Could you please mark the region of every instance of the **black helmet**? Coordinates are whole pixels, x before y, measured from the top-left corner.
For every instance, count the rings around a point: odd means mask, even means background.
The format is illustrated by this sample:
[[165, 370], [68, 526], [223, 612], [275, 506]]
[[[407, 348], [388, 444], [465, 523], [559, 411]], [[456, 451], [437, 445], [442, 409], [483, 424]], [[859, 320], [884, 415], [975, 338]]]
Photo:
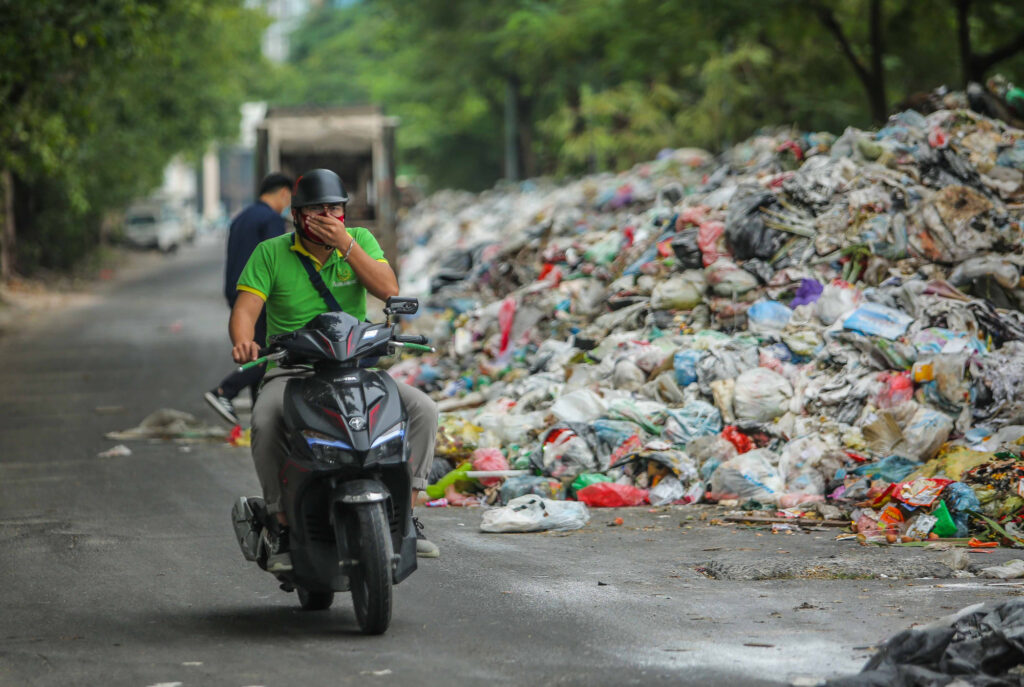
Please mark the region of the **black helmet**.
[[291, 206], [295, 208], [313, 205], [347, 203], [349, 198], [338, 175], [327, 169], [314, 169], [302, 175], [296, 180]]

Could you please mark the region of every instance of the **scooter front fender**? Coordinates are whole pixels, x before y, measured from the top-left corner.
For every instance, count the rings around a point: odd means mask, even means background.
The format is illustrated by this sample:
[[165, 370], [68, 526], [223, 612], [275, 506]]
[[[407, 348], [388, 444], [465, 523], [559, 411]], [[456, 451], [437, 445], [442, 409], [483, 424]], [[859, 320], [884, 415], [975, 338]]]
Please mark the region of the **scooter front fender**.
[[349, 505], [356, 504], [384, 502], [390, 499], [390, 495], [386, 487], [375, 479], [358, 479], [340, 483], [335, 489], [334, 501]]

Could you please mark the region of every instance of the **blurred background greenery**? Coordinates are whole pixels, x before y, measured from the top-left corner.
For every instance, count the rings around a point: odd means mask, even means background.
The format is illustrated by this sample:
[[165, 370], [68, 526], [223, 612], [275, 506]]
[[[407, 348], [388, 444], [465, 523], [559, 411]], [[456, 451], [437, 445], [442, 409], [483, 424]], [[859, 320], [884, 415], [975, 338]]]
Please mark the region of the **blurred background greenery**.
[[0, 0], [0, 186], [4, 193], [1, 275], [71, 267], [101, 242], [111, 215], [160, 184], [166, 163], [177, 154], [196, 162], [212, 142], [237, 140], [241, 103], [260, 100], [273, 105], [343, 105], [373, 103], [401, 119], [396, 141], [401, 172], [423, 180], [427, 190], [449, 187], [482, 190], [500, 180], [618, 170], [654, 157], [660, 149], [693, 146], [719, 151], [765, 127], [784, 126], [840, 133], [846, 126], [871, 127], [939, 85], [957, 89], [1000, 72], [1019, 82], [1024, 71], [1024, 17], [1019, 1], [987, 0], [511, 0], [296, 0], [303, 10], [289, 28], [287, 53], [270, 60], [263, 44], [273, 6], [289, 0]]

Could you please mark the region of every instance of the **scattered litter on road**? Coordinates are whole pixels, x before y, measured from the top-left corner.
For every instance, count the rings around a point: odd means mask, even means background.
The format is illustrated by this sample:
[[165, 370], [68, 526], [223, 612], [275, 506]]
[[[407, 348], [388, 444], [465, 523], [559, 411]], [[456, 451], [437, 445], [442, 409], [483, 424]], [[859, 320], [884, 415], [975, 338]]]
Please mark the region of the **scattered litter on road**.
[[221, 427], [207, 425], [188, 413], [171, 409], [161, 409], [147, 416], [138, 426], [125, 430], [106, 433], [107, 438], [117, 440], [156, 439], [182, 441], [201, 441], [214, 440], [223, 441], [227, 439], [229, 433]]
[[102, 458], [128, 456], [132, 454], [132, 452], [127, 446], [120, 444], [96, 455]]

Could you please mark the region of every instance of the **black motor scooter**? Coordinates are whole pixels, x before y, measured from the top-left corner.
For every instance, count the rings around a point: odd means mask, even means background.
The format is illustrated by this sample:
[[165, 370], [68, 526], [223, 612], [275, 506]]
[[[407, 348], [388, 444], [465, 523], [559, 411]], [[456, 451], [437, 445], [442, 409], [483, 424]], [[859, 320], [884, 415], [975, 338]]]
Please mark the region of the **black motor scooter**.
[[[387, 300], [385, 324], [364, 323], [343, 312], [319, 314], [302, 329], [270, 338], [268, 354], [248, 366], [275, 359], [281, 367], [311, 366], [312, 371], [287, 381], [284, 400], [284, 419], [288, 432], [289, 454], [281, 474], [284, 509], [289, 523], [289, 543], [293, 570], [275, 574], [286, 592], [296, 590], [303, 610], [324, 610], [331, 606], [335, 592], [351, 591], [358, 624], [365, 634], [382, 634], [390, 624], [393, 586], [416, 570], [416, 534], [412, 519], [407, 418], [394, 380], [384, 371], [359, 366], [362, 360], [394, 353], [396, 346], [430, 351], [423, 336], [399, 335], [391, 322], [392, 315], [413, 314], [419, 309], [417, 299], [393, 297]], [[275, 526], [261, 497], [240, 497], [232, 509], [232, 522], [244, 556], [266, 570], [268, 553], [262, 529]]]

